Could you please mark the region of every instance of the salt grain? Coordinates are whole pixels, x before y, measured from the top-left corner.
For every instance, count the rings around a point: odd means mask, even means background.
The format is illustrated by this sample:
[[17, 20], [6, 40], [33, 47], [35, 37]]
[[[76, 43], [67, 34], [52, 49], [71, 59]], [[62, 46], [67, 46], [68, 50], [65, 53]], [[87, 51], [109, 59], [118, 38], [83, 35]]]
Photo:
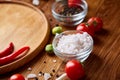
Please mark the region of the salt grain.
[[44, 73], [44, 80], [47, 80], [51, 78], [51, 77], [50, 73]]
[[56, 61], [58, 60], [53, 60], [54, 63], [58, 62]]
[[32, 79], [37, 78], [36, 74], [28, 74], [27, 77], [27, 79]]
[[32, 4], [33, 2], [33, 5], [37, 5], [35, 6], [39, 5], [40, 1], [39, 3], [39, 0], [33, 0]]
[[33, 69], [30, 67], [29, 66], [28, 71], [31, 71]]
[[38, 76], [42, 76], [42, 73], [39, 73]]
[[87, 49], [88, 49], [91, 44], [91, 39], [87, 33], [85, 32], [82, 34], [79, 33], [75, 34], [63, 35], [59, 40], [56, 48], [60, 51], [64, 53], [71, 54], [76, 54], [80, 52], [82, 52]]

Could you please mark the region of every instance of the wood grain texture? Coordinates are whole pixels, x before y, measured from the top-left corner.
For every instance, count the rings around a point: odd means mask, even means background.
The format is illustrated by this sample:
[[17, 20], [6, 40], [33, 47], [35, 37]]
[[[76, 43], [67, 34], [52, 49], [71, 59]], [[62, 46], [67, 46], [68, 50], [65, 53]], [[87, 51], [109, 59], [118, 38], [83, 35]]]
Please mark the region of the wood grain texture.
[[[85, 78], [82, 80], [120, 80], [120, 40], [120, 1], [118, 0], [86, 0], [88, 4], [89, 8], [88, 13], [84, 21], [85, 23], [90, 17], [95, 16], [101, 17], [104, 23], [103, 30], [95, 35], [94, 40], [94, 47], [93, 51], [87, 60], [83, 63], [85, 68], [86, 74]], [[47, 72], [52, 74], [53, 75], [51, 79], [49, 80], [55, 80], [55, 79], [57, 75], [60, 75], [65, 72], [64, 71], [65, 63], [55, 56], [50, 56], [43, 50], [38, 56], [33, 59], [30, 63], [26, 64], [18, 70], [13, 71], [5, 74], [5, 77], [4, 75], [0, 75], [0, 79], [3, 80], [9, 79], [8, 78], [8, 77], [15, 73], [20, 73], [26, 76], [30, 73], [35, 73], [38, 77], [39, 79], [40, 80], [44, 80], [43, 77], [44, 76], [38, 76], [39, 71], [44, 73]], [[38, 8], [42, 10], [45, 14], [50, 24], [51, 28], [51, 29], [57, 24], [59, 24], [53, 17], [51, 13], [51, 6], [54, 1], [55, 0], [39, 0], [41, 1], [39, 6], [35, 6]], [[54, 36], [52, 35], [51, 34], [48, 43], [51, 43]], [[76, 28], [72, 28], [63, 26], [63, 29], [66, 30], [70, 29], [74, 29]], [[32, 4], [31, 0], [22, 0], [20, 1], [26, 2]], [[30, 67], [32, 68], [32, 71], [30, 71], [26, 70]], [[53, 60], [57, 60], [56, 64], [55, 62], [54, 64]], [[67, 77], [63, 80], [69, 80]], [[55, 68], [55, 72], [51, 71]]]
[[42, 12], [36, 8], [28, 4], [17, 2], [5, 2], [5, 1], [0, 3], [0, 39], [0, 45], [1, 43], [0, 50], [1, 50], [11, 42], [13, 42], [15, 47], [15, 51], [19, 49], [24, 46], [30, 46], [30, 50], [27, 55], [17, 60], [12, 63], [6, 65], [0, 66], [0, 74], [13, 70], [21, 66], [29, 61], [35, 57], [44, 47], [48, 39], [49, 30], [48, 23], [46, 18]]

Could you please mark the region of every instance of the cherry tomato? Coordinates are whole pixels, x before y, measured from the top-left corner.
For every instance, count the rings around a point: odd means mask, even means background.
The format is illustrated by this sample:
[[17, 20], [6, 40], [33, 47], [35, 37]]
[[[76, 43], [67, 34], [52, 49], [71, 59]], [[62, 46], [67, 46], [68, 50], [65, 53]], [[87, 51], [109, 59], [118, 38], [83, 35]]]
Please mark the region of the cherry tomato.
[[20, 74], [15, 74], [11, 76], [9, 80], [25, 80], [24, 76]]
[[65, 67], [65, 72], [66, 72], [68, 77], [72, 80], [78, 80], [84, 77], [85, 73], [82, 65], [78, 60], [72, 60], [68, 61]]
[[94, 36], [94, 30], [87, 27], [89, 26], [85, 23], [81, 23], [77, 26], [76, 30], [78, 31], [82, 31], [86, 32], [92, 36]]
[[71, 7], [76, 7], [76, 4], [80, 4], [81, 2], [81, 0], [68, 0], [68, 6]]
[[95, 31], [95, 32], [100, 31], [103, 26], [103, 22], [102, 22], [101, 18], [97, 17], [90, 17], [92, 18], [88, 19], [87, 24], [88, 22], [88, 25], [93, 27]]

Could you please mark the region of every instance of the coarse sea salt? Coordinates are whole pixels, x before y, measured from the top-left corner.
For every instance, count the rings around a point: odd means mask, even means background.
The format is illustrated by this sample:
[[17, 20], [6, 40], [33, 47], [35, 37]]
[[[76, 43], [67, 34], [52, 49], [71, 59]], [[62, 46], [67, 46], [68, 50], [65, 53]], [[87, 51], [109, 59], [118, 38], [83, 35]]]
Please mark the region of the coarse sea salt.
[[49, 80], [51, 77], [50, 73], [44, 73], [44, 80]]
[[32, 1], [33, 5], [34, 5], [38, 6], [40, 2], [39, 0], [34, 0]]
[[59, 39], [56, 49], [63, 53], [70, 54], [76, 54], [84, 51], [89, 48], [89, 46], [93, 45], [92, 44], [91, 41], [91, 37], [85, 32], [81, 33], [83, 34], [78, 33], [76, 34], [72, 34], [64, 35]]
[[37, 78], [37, 75], [35, 74], [28, 74], [27, 77], [27, 79], [32, 79]]

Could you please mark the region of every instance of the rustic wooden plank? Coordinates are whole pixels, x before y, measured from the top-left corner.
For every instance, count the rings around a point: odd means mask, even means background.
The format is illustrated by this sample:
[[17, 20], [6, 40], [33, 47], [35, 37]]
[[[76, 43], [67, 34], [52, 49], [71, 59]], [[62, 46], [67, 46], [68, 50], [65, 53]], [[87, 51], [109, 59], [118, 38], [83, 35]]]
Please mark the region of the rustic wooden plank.
[[[83, 63], [85, 68], [86, 74], [85, 79], [83, 80], [120, 80], [120, 61], [119, 63], [120, 55], [120, 25], [119, 27], [120, 19], [120, 4], [119, 0], [86, 0], [88, 4], [89, 8], [89, 10], [87, 15], [84, 21], [87, 21], [87, 19], [93, 16], [96, 16], [101, 17], [104, 23], [103, 30], [99, 33], [96, 34], [94, 38], [94, 47], [93, 51], [87, 60]], [[52, 73], [53, 75], [51, 79], [51, 80], [55, 80], [56, 76], [59, 75], [63, 74], [64, 72], [65, 63], [55, 56], [49, 56], [44, 50], [35, 58], [29, 63], [24, 66], [19, 69], [21, 70], [15, 70], [15, 72], [8, 73], [4, 76], [5, 75], [0, 75], [0, 79], [8, 79], [9, 76], [15, 73], [20, 73], [24, 75], [25, 76], [27, 76], [27, 74], [32, 73], [38, 74], [40, 71], [44, 73], [47, 72]], [[51, 13], [51, 7], [54, 0], [41, 0], [40, 4], [39, 6], [35, 6], [37, 7], [43, 11], [47, 18], [49, 23], [50, 23], [50, 28], [54, 27], [57, 24], [59, 24], [53, 17]], [[54, 36], [52, 35], [51, 34], [48, 43], [51, 43]], [[72, 28], [63, 26], [63, 29], [66, 30], [70, 29], [74, 29], [76, 28]], [[27, 2], [31, 4], [32, 2], [32, 0], [20, 0]], [[32, 67], [32, 71], [27, 71], [28, 67]], [[38, 78], [41, 80], [43, 80], [43, 76], [42, 76]], [[54, 64], [53, 60], [57, 60], [56, 64], [55, 62]], [[55, 69], [55, 72], [52, 72], [52, 69]], [[70, 80], [67, 78], [63, 79], [66, 80]], [[46, 63], [43, 62], [46, 61]]]

